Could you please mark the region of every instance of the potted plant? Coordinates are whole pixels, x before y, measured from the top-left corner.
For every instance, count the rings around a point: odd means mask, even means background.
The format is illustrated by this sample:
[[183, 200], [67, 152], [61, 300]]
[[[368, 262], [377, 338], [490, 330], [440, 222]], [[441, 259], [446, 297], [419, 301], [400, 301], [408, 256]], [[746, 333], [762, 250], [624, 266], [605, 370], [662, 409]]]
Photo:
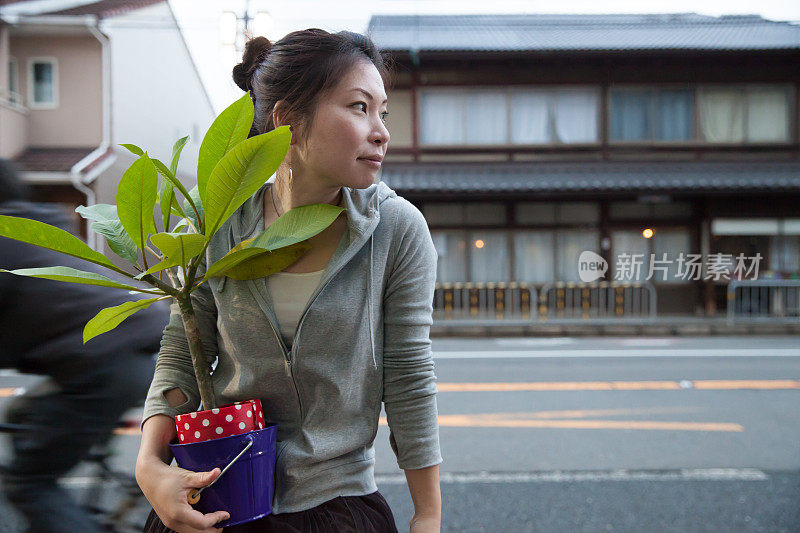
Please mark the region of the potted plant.
[[[292, 134], [287, 125], [247, 139], [255, 115], [252, 101], [248, 92], [217, 116], [201, 142], [197, 168], [197, 185], [189, 192], [175, 176], [178, 162], [188, 136], [175, 142], [169, 167], [133, 144], [121, 144], [138, 157], [119, 179], [115, 205], [99, 204], [75, 209], [83, 217], [93, 221], [91, 228], [105, 237], [111, 251], [130, 263], [136, 274], [126, 271], [67, 231], [38, 221], [0, 215], [0, 235], [83, 259], [150, 286], [121, 283], [101, 275], [61, 266], [0, 271], [12, 274], [68, 282], [95, 285], [151, 295], [102, 310], [85, 325], [83, 343], [112, 330], [126, 318], [160, 300], [172, 299], [178, 304], [204, 410], [175, 417], [180, 440], [170, 445], [180, 466], [193, 470], [208, 470], [237, 462], [219, 483], [203, 492], [196, 507], [204, 513], [224, 509], [230, 512], [230, 518], [218, 526], [229, 526], [253, 520], [270, 513], [277, 427], [266, 423], [258, 399], [224, 406], [217, 405], [209, 364], [205, 357], [190, 294], [213, 277], [226, 276], [239, 280], [261, 278], [290, 266], [311, 248], [306, 240], [328, 227], [344, 208], [327, 204], [304, 205], [287, 211], [259, 235], [235, 245], [225, 256], [198, 272], [210, 240], [228, 218], [273, 175], [287, 154]], [[158, 231], [154, 214], [156, 204], [160, 205], [162, 231]], [[170, 229], [172, 215], [179, 217], [177, 224]], [[198, 494], [190, 494], [190, 503], [196, 503]], [[258, 494], [246, 494], [252, 487]]]

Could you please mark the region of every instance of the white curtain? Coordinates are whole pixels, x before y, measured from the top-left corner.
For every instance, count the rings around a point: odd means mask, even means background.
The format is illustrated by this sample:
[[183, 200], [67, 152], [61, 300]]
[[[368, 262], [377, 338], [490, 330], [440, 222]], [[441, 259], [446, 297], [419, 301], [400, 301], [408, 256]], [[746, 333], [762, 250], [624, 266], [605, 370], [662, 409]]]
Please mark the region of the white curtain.
[[788, 140], [789, 122], [789, 112], [787, 92], [780, 88], [752, 88], [747, 93], [747, 137], [749, 141], [758, 142], [769, 142], [784, 141]]
[[472, 91], [465, 94], [466, 108], [466, 143], [471, 144], [507, 144], [507, 122], [506, 93], [495, 91]]
[[743, 122], [744, 118], [743, 101], [740, 90], [731, 88], [721, 89], [700, 89], [698, 103], [701, 137], [710, 142], [743, 142], [744, 134]]
[[581, 143], [596, 142], [598, 135], [598, 96], [596, 91], [584, 89], [559, 89], [555, 95], [555, 131], [557, 140], [562, 143]]
[[553, 281], [555, 277], [554, 236], [552, 231], [528, 231], [520, 230], [514, 234], [514, 277], [515, 281], [542, 283]]
[[470, 233], [470, 240], [468, 244], [470, 250], [471, 282], [488, 282], [509, 281], [509, 266], [507, 233], [503, 231], [475, 231]]
[[586, 250], [594, 251], [595, 253], [599, 253], [599, 233], [595, 230], [565, 230], [557, 232], [556, 243], [557, 241], [557, 260], [556, 281], [580, 281], [578, 267], [580, 254]]
[[462, 144], [464, 140], [463, 103], [462, 93], [457, 91], [433, 91], [422, 93], [421, 110], [421, 144]]
[[437, 273], [437, 282], [462, 282], [466, 281], [466, 241], [464, 232], [460, 231], [446, 232], [448, 231], [431, 231], [431, 236], [438, 256]]
[[[666, 277], [663, 271], [659, 270], [655, 270], [650, 282], [673, 283], [691, 282], [690, 275], [685, 272], [686, 279], [678, 277], [678, 271], [679, 267], [678, 260], [680, 253], [687, 254], [692, 253], [690, 247], [690, 236], [688, 230], [677, 230], [670, 230], [656, 231], [653, 237], [653, 251], [656, 261], [654, 268], [658, 266], [662, 266], [666, 267]], [[666, 254], [667, 263], [659, 262], [664, 258], [663, 254]]]
[[[640, 231], [628, 231], [623, 230], [612, 232], [612, 253], [611, 260], [613, 264], [608, 266], [611, 273], [610, 279], [623, 282], [638, 281], [645, 281], [648, 275], [649, 263], [649, 244]], [[623, 258], [623, 254], [628, 255]]]
[[551, 142], [549, 122], [549, 102], [551, 98], [548, 92], [542, 91], [516, 91], [512, 92], [511, 107], [512, 135], [512, 142], [516, 144], [538, 144]]
[[[769, 244], [769, 269], [775, 271], [779, 271], [785, 274], [796, 274], [800, 273], [800, 236], [792, 235], [783, 235], [781, 236], [771, 236]], [[746, 268], [750, 266], [751, 260], [747, 259], [744, 264]], [[763, 269], [763, 259], [760, 268]], [[745, 252], [745, 256], [752, 255]]]

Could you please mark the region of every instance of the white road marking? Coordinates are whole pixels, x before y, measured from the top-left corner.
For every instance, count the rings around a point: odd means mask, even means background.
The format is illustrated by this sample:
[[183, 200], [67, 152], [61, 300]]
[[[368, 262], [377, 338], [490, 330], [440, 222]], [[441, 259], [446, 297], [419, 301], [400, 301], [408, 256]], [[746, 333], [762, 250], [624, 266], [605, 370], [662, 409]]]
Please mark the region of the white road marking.
[[533, 337], [535, 338], [495, 338], [494, 343], [503, 346], [520, 346], [524, 347], [535, 346], [557, 346], [561, 345], [572, 344], [577, 341], [573, 338], [569, 337], [539, 338]]
[[621, 339], [620, 344], [624, 346], [632, 346], [636, 347], [641, 346], [671, 346], [675, 344], [675, 339], [671, 338], [650, 338], [644, 337], [642, 338], [637, 338]]
[[436, 351], [432, 353], [434, 359], [520, 358], [612, 358], [617, 357], [634, 358], [657, 357], [800, 357], [800, 349], [785, 348], [781, 349], [760, 348], [746, 349], [649, 349], [633, 350], [629, 349], [543, 350], [536, 350], [528, 351], [524, 350], [512, 351], [489, 350], [477, 351]]
[[[440, 472], [440, 483], [517, 483], [550, 482], [607, 481], [680, 481], [699, 480], [722, 481], [764, 481], [770, 479], [767, 474], [757, 469], [718, 469], [685, 469], [673, 471], [650, 471], [618, 470], [602, 472], [571, 472], [567, 471], [500, 473], [482, 472], [462, 473]], [[376, 484], [406, 484], [405, 474], [375, 474]]]

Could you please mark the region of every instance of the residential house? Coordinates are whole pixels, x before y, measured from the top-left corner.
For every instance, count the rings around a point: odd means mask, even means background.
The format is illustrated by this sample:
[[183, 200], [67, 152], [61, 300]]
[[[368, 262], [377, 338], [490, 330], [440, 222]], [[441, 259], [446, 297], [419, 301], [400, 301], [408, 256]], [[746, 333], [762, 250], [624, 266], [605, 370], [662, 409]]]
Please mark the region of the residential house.
[[[117, 183], [135, 157], [117, 144], [131, 142], [163, 160], [169, 160], [173, 143], [182, 136], [190, 135], [178, 172], [191, 188], [201, 137], [216, 115], [168, 3], [164, 0], [118, 0], [82, 1], [57, 0], [5, 1], [0, 2], [0, 79], [0, 156], [14, 161], [40, 200], [64, 203], [68, 208], [99, 203], [115, 203]], [[106, 240], [90, 231], [76, 214], [75, 218], [91, 247], [102, 250]]]
[[[423, 211], [439, 254], [438, 282], [526, 283], [539, 288], [553, 282], [579, 282], [578, 258], [586, 250], [600, 255], [610, 266], [604, 280], [651, 283], [656, 290], [659, 314], [711, 314], [724, 308], [728, 283], [733, 279], [768, 278], [797, 278], [800, 267], [800, 26], [750, 15], [714, 17], [687, 13], [626, 15], [567, 15], [373, 16], [367, 29], [374, 42], [393, 57], [398, 75], [388, 94], [390, 145], [380, 178]], [[701, 255], [699, 276], [678, 259]], [[720, 259], [734, 260], [721, 269], [709, 266]]]

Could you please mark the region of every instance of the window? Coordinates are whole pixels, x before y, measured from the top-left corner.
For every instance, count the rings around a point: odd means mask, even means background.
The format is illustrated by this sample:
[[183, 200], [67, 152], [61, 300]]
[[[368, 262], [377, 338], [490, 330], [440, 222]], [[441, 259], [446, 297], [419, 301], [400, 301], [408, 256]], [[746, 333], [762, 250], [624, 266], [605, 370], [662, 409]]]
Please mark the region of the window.
[[[653, 253], [655, 261], [653, 265], [654, 271], [649, 281], [657, 283], [678, 283], [691, 281], [691, 277], [687, 270], [686, 265], [681, 266], [678, 260], [682, 252], [685, 259], [691, 252], [689, 231], [685, 229], [666, 229], [664, 230], [656, 230], [652, 238]], [[679, 268], [683, 271], [679, 277]], [[662, 261], [666, 258], [666, 262]]]
[[689, 89], [625, 88], [617, 88], [610, 91], [610, 141], [686, 141], [694, 138], [694, 91]]
[[424, 91], [421, 96], [421, 143], [430, 145], [483, 144], [501, 144], [506, 142], [507, 135], [506, 119], [507, 113], [505, 91], [491, 90], [470, 91], [460, 90], [437, 90], [435, 91]]
[[471, 231], [469, 244], [470, 252], [471, 282], [492, 282], [509, 281], [508, 234], [504, 231], [486, 231]]
[[228, 11], [224, 11], [220, 17], [220, 41], [223, 61], [226, 67], [230, 66], [231, 68], [239, 62], [238, 52], [235, 45], [238, 28], [238, 19], [236, 13]]
[[561, 230], [556, 232], [556, 281], [580, 281], [578, 266], [579, 266], [579, 256], [584, 250], [589, 250], [599, 254], [599, 232], [596, 230]]
[[595, 143], [598, 139], [599, 98], [597, 89], [568, 87], [555, 89], [434, 89], [421, 92], [421, 143], [428, 145], [470, 145]]
[[22, 103], [19, 93], [18, 63], [15, 57], [9, 57], [8, 68], [8, 101], [15, 104], [21, 105]]
[[275, 40], [274, 29], [274, 20], [272, 16], [269, 12], [262, 11], [258, 11], [253, 20], [253, 31], [254, 35], [267, 37], [271, 40]]
[[613, 264], [609, 266], [609, 271], [613, 272], [612, 280], [623, 282], [641, 282], [646, 280], [649, 270], [649, 257], [650, 251], [649, 240], [645, 238], [640, 230], [621, 230], [612, 232], [612, 251], [611, 260]]
[[31, 108], [37, 108], [44, 109], [58, 107], [58, 75], [57, 62], [55, 58], [29, 58], [28, 63], [29, 69], [28, 82], [28, 99]]
[[598, 142], [598, 116], [599, 100], [597, 90], [586, 88], [559, 88], [551, 90], [514, 90], [511, 94], [512, 140], [513, 144], [588, 143]]
[[[684, 259], [687, 260], [687, 254], [692, 253], [690, 249], [690, 235], [688, 229], [656, 229], [650, 239], [645, 238], [640, 230], [622, 230], [612, 232], [612, 252], [610, 269], [613, 273], [611, 279], [624, 282], [678, 283], [692, 281], [695, 274], [688, 270], [686, 263], [682, 266], [678, 262], [680, 254], [684, 253]], [[653, 274], [649, 274], [651, 255], [653, 253]], [[683, 271], [679, 277], [679, 267]]]
[[769, 246], [770, 251], [769, 260], [769, 270], [776, 271], [788, 275], [796, 274], [800, 273], [800, 236], [796, 235], [780, 235], [776, 236], [771, 236]]
[[514, 232], [514, 280], [532, 283], [546, 283], [554, 280], [555, 265], [554, 248], [554, 235], [552, 231], [527, 231], [522, 230]]
[[437, 267], [437, 282], [462, 282], [466, 281], [466, 239], [464, 231], [439, 231], [433, 230], [431, 234], [434, 245], [437, 251], [438, 258]]
[[790, 92], [788, 87], [774, 86], [744, 86], [740, 87], [704, 87], [699, 90], [698, 103], [700, 134], [703, 140], [716, 143], [766, 142], [785, 142], [789, 140], [789, 100]]

